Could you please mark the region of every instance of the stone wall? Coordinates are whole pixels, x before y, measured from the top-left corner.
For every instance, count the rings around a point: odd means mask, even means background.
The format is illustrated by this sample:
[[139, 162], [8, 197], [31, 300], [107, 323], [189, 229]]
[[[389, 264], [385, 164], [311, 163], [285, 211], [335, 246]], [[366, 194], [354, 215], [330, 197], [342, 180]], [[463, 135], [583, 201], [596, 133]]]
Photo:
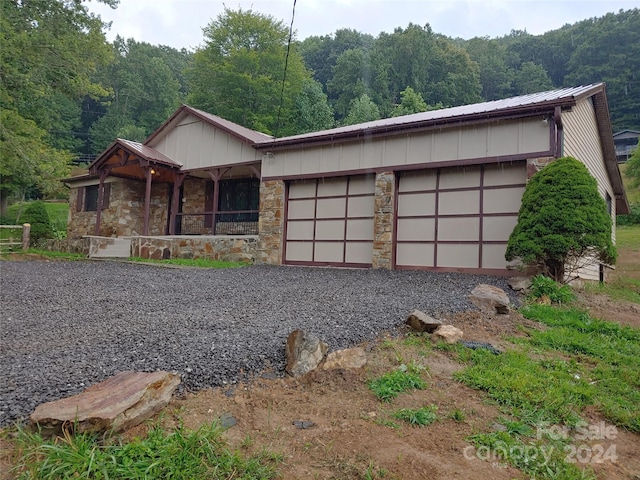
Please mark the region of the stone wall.
[[182, 213], [190, 214], [201, 213], [205, 213], [205, 203], [206, 181], [205, 179], [195, 178], [190, 177], [190, 178], [185, 179], [183, 186], [183, 198]]
[[259, 236], [197, 236], [189, 237], [181, 236], [151, 237], [137, 236], [132, 238], [132, 256], [150, 259], [167, 259], [172, 258], [195, 259], [200, 258], [234, 262], [253, 263], [257, 260], [260, 241]]
[[285, 186], [283, 180], [275, 180], [271, 181], [263, 181], [260, 185], [260, 204], [259, 221], [260, 243], [257, 262], [261, 263], [278, 265], [282, 263], [283, 229], [284, 224]]
[[55, 251], [69, 253], [74, 253], [87, 254], [88, 256], [90, 245], [90, 238], [78, 238], [50, 239], [43, 240], [37, 243], [34, 247], [49, 251]]
[[531, 179], [537, 172], [541, 170], [550, 163], [556, 159], [553, 157], [541, 157], [543, 158], [527, 159], [527, 180]]
[[373, 247], [372, 268], [392, 269], [393, 261], [393, 239], [394, 213], [395, 179], [394, 172], [384, 172], [376, 175], [375, 184], [374, 215], [374, 232]]
[[[109, 207], [102, 210], [101, 216], [100, 235], [105, 237], [138, 235], [142, 233], [144, 222], [144, 211], [145, 183], [131, 180], [119, 179], [110, 183]], [[152, 184], [149, 224], [149, 235], [162, 235], [166, 233], [168, 213], [168, 184]], [[78, 188], [72, 188], [70, 192], [69, 217], [67, 233], [68, 238], [79, 238], [85, 235], [95, 235], [96, 211], [77, 211]]]

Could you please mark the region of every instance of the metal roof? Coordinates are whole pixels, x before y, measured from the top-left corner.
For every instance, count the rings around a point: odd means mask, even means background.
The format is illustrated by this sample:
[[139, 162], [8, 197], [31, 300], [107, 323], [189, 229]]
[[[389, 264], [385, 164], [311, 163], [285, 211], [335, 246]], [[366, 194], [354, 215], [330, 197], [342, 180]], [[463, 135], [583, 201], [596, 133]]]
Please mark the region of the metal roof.
[[364, 133], [383, 133], [395, 130], [417, 127], [445, 122], [471, 120], [478, 117], [484, 118], [521, 111], [528, 111], [558, 106], [571, 106], [580, 98], [594, 93], [604, 88], [604, 83], [595, 84], [524, 95], [505, 99], [461, 106], [378, 120], [364, 123], [286, 137], [260, 142], [256, 147], [261, 148], [273, 146], [297, 144], [330, 139], [336, 139], [360, 135]]
[[220, 117], [198, 109], [186, 105], [182, 105], [172, 114], [170, 118], [166, 121], [144, 141], [144, 145], [151, 145], [155, 143], [166, 134], [170, 130], [169, 126], [173, 126], [188, 114], [195, 116], [209, 125], [227, 132], [241, 141], [247, 143], [252, 146], [257, 143], [272, 140], [272, 136], [252, 130]]
[[120, 144], [131, 152], [136, 154], [145, 160], [152, 162], [165, 164], [170, 166], [181, 167], [182, 163], [176, 161], [149, 146], [133, 141], [118, 138], [115, 142]]

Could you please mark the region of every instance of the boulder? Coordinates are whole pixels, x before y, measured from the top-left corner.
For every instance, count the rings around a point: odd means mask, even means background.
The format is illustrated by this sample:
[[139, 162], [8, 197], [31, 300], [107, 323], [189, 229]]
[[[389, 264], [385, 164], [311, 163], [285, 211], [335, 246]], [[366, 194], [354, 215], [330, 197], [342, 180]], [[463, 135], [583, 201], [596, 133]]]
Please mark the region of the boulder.
[[511, 289], [515, 291], [521, 291], [528, 290], [531, 286], [532, 282], [531, 277], [525, 276], [516, 276], [514, 277], [510, 277], [507, 282]]
[[180, 384], [181, 376], [163, 371], [158, 371], [149, 373], [126, 371], [118, 374], [104, 381], [89, 387], [77, 395], [39, 405], [30, 416], [31, 422], [41, 427], [45, 433], [56, 434], [62, 430], [63, 425], [74, 425], [77, 432], [92, 431], [122, 431], [137, 425], [154, 415], [168, 404], [176, 387]]
[[413, 310], [408, 316], [405, 323], [415, 330], [421, 332], [425, 332], [432, 333], [443, 323], [439, 320], [434, 318], [419, 310]]
[[328, 349], [328, 345], [320, 340], [318, 337], [310, 333], [297, 329], [290, 333], [287, 339], [285, 355], [286, 355], [286, 372], [295, 377], [302, 376], [316, 369], [324, 357]]
[[366, 354], [364, 349], [360, 347], [353, 348], [335, 351], [329, 353], [322, 367], [324, 370], [339, 369], [355, 369], [362, 368], [367, 362]]
[[480, 284], [474, 288], [469, 297], [469, 300], [481, 310], [488, 313], [508, 314], [510, 310], [509, 306], [510, 302], [509, 298], [503, 290], [495, 286], [484, 284]]
[[432, 335], [432, 340], [436, 342], [444, 342], [448, 344], [453, 344], [459, 341], [463, 336], [463, 331], [451, 325], [442, 325], [436, 329]]

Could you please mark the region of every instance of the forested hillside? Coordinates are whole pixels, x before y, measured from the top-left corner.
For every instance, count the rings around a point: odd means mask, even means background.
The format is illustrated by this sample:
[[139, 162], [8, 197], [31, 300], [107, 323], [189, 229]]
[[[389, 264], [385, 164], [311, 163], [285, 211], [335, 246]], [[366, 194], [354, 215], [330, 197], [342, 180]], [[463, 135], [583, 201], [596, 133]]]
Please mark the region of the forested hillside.
[[[71, 162], [94, 158], [118, 136], [142, 142], [182, 102], [268, 134], [283, 136], [393, 116], [581, 84], [606, 81], [614, 129], [640, 129], [640, 9], [634, 9], [587, 20], [536, 36], [518, 31], [501, 38], [452, 39], [432, 31], [425, 17], [423, 26], [412, 24], [373, 36], [349, 29], [296, 41], [288, 48], [289, 30], [283, 21], [255, 11], [227, 9], [204, 29], [203, 46], [194, 52], [120, 38], [109, 44], [104, 37], [105, 26], [99, 18], [89, 13], [84, 3], [59, 0], [28, 2], [9, 0], [0, 3], [0, 164], [2, 209], [9, 198], [52, 196], [63, 193], [59, 179], [69, 174]], [[118, 0], [98, 0], [115, 6]]]

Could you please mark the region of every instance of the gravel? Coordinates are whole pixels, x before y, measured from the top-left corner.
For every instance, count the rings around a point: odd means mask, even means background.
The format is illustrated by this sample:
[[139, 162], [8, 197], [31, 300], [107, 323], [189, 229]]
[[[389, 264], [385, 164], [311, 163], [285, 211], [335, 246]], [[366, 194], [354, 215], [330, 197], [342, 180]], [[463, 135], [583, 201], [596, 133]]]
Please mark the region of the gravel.
[[281, 376], [284, 371], [284, 344], [289, 333], [297, 328], [313, 332], [335, 349], [346, 348], [376, 337], [382, 332], [397, 330], [412, 309], [417, 308], [432, 315], [473, 309], [466, 296], [479, 283], [488, 283], [502, 288], [511, 294], [504, 279], [487, 276], [411, 271], [364, 270], [263, 266], [221, 270], [168, 268], [115, 262], [4, 262], [0, 263], [0, 425], [6, 425], [29, 415], [38, 404], [72, 395], [121, 371], [130, 370], [146, 371], [163, 370], [179, 372], [188, 390], [228, 385], [271, 368]]

